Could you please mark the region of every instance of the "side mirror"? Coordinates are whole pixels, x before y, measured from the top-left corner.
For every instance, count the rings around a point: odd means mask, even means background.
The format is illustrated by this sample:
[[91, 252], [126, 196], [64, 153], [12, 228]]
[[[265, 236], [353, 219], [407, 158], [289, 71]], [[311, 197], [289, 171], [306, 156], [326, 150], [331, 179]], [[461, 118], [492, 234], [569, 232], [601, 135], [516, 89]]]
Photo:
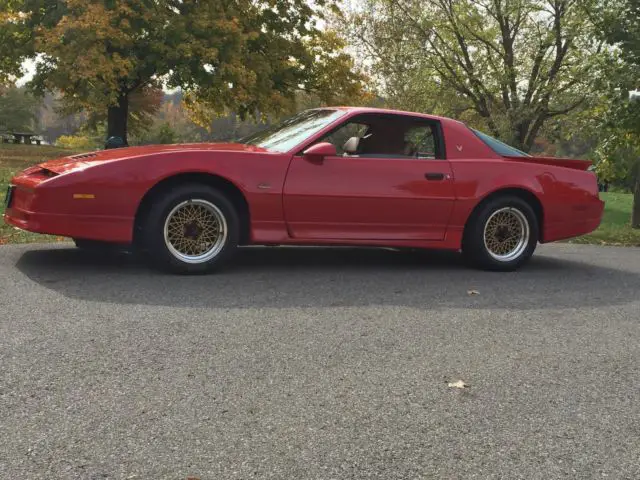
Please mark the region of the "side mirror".
[[326, 142], [321, 142], [310, 147], [306, 149], [303, 153], [303, 158], [309, 161], [316, 162], [322, 162], [323, 159], [328, 156], [337, 156], [337, 151], [334, 145], [330, 143]]

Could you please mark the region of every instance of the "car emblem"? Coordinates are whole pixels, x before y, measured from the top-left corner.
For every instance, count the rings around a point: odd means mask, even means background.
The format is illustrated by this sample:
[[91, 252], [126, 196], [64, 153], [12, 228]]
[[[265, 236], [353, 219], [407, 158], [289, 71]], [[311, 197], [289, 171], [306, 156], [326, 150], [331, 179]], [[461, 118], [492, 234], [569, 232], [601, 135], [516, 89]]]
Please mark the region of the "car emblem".
[[259, 189], [269, 189], [271, 188], [270, 184], [266, 183], [261, 183], [257, 185], [258, 190]]
[[462, 145], [456, 145], [457, 150], [461, 152], [463, 149]]

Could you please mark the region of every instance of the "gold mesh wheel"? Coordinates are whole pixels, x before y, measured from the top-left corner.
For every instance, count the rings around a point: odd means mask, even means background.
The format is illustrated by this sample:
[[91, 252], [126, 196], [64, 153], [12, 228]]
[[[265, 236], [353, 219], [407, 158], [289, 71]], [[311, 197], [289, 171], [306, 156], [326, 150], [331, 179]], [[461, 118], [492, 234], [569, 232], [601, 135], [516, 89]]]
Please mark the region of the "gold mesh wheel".
[[179, 203], [167, 215], [164, 226], [164, 235], [165, 245], [175, 258], [183, 262], [194, 264], [207, 262], [219, 254], [225, 244], [228, 232], [226, 220], [220, 209], [210, 202], [202, 199], [193, 199]]
[[499, 209], [492, 213], [485, 224], [483, 239], [485, 247], [488, 253], [495, 259], [502, 262], [508, 262], [517, 259], [526, 249], [529, 242], [530, 230], [529, 223], [526, 217], [521, 211], [516, 208], [510, 207], [505, 207]]

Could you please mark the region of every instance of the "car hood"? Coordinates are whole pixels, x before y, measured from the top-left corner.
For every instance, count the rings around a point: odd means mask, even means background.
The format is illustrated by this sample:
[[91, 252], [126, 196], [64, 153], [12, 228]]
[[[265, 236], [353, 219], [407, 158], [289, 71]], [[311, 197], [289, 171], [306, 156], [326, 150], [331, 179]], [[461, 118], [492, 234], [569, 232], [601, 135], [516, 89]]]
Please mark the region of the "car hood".
[[39, 164], [38, 167], [59, 174], [82, 170], [95, 165], [113, 161], [120, 161], [139, 157], [173, 152], [190, 151], [204, 151], [258, 153], [267, 153], [266, 149], [250, 145], [234, 143], [195, 143], [191, 144], [156, 145], [120, 148], [84, 153], [52, 160]]

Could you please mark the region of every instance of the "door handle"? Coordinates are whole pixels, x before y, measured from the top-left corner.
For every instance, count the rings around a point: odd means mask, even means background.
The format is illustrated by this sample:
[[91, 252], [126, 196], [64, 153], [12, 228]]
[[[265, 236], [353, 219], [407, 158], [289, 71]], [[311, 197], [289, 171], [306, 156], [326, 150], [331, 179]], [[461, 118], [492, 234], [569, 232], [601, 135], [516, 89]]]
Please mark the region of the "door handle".
[[442, 180], [446, 177], [444, 173], [434, 172], [427, 172], [429, 173], [425, 173], [425, 178], [428, 180], [436, 181], [437, 180]]

